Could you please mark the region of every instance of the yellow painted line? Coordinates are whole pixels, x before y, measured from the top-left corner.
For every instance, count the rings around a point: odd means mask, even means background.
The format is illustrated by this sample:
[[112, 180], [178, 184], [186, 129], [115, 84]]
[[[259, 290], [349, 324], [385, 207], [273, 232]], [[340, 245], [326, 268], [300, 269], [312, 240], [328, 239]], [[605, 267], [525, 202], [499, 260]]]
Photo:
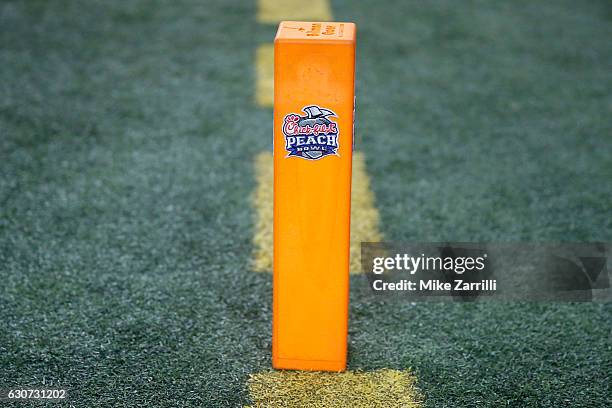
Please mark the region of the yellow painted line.
[[256, 103], [262, 107], [272, 107], [274, 99], [274, 48], [273, 44], [263, 44], [258, 47], [256, 51]]
[[[370, 187], [370, 179], [366, 170], [364, 154], [356, 151], [353, 156], [353, 170], [351, 216], [350, 270], [352, 274], [361, 273], [360, 258], [360, 242], [381, 242], [383, 237], [379, 227], [379, 214], [375, 206], [374, 195]], [[253, 270], [260, 272], [272, 272], [273, 236], [273, 157], [271, 152], [263, 152], [256, 156], [255, 169], [257, 187], [252, 198], [252, 202], [256, 213], [254, 240], [255, 252], [253, 258]]]
[[333, 373], [290, 371], [274, 371], [252, 374], [248, 381], [248, 389], [253, 404], [249, 408], [304, 407], [335, 407], [370, 408], [374, 407], [387, 408], [414, 408], [421, 407], [423, 399], [416, 386], [416, 377], [408, 371], [383, 369], [370, 372], [355, 372]]
[[350, 234], [351, 238], [350, 249], [350, 270], [353, 274], [362, 272], [361, 263], [361, 242], [381, 242], [383, 237], [379, 227], [380, 220], [378, 211], [375, 205], [374, 195], [371, 189], [371, 183], [366, 169], [364, 153], [359, 152], [355, 152], [353, 156], [352, 173], [351, 210], [351, 227]]
[[256, 215], [256, 220], [254, 228], [254, 242], [255, 252], [253, 258], [253, 269], [258, 272], [271, 272], [273, 261], [273, 156], [271, 152], [266, 151], [258, 154], [255, 159], [256, 189], [252, 198], [252, 202]]
[[284, 20], [324, 21], [332, 21], [332, 16], [331, 8], [328, 0], [310, 0], [306, 1], [300, 0], [258, 0], [257, 20], [261, 23], [274, 24]]

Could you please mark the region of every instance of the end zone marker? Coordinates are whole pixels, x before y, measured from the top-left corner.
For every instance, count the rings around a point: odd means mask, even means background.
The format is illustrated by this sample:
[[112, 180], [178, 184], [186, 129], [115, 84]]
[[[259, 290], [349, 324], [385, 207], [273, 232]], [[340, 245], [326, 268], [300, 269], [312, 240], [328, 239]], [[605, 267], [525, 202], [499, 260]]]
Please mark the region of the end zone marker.
[[333, 23], [285, 21], [280, 24], [275, 41], [274, 98], [274, 204], [273, 361], [274, 368], [308, 370], [343, 371], [346, 366], [348, 315], [348, 297], [351, 176], [353, 137], [355, 61], [355, 25], [351, 23]]

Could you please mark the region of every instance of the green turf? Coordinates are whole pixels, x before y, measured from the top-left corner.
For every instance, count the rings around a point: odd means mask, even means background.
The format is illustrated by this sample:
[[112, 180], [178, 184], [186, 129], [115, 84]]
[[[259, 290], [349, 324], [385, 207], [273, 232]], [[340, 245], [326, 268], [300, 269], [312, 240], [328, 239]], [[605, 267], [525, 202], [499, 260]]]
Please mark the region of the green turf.
[[[4, 1], [0, 8], [0, 386], [65, 386], [74, 406], [240, 406], [249, 402], [244, 383], [249, 373], [270, 368], [270, 276], [249, 271], [253, 217], [248, 198], [254, 187], [252, 155], [271, 146], [271, 111], [254, 107], [254, 54], [257, 44], [271, 41], [275, 28], [255, 22], [255, 2], [197, 1], [82, 2], [78, 1]], [[612, 7], [606, 2], [432, 2], [362, 3], [334, 0], [335, 18], [359, 23], [357, 148], [365, 151], [385, 235], [389, 240], [611, 241], [612, 111]], [[600, 407], [612, 405], [610, 379], [612, 372], [612, 306], [597, 304], [416, 304], [379, 302], [361, 294], [364, 283], [358, 276], [352, 281], [350, 369], [414, 368], [429, 407], [490, 406]]]

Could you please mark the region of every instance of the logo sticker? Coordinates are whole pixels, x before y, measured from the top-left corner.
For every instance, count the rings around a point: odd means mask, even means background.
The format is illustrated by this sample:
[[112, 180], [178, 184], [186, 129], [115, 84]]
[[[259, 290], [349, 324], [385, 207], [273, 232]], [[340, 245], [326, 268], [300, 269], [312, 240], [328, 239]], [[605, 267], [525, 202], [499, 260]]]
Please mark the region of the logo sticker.
[[298, 114], [292, 113], [285, 116], [282, 129], [285, 139], [285, 147], [289, 154], [285, 157], [300, 157], [309, 160], [316, 160], [329, 155], [338, 155], [337, 150], [339, 146], [338, 138], [339, 134], [338, 124], [329, 117], [337, 116], [333, 111], [314, 105], [303, 107], [304, 116]]

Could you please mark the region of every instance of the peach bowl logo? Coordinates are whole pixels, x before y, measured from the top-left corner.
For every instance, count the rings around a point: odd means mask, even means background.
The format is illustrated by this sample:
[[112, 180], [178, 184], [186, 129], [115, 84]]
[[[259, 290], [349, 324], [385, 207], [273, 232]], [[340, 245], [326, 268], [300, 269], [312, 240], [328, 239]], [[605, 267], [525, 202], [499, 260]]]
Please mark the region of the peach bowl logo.
[[285, 139], [285, 147], [288, 153], [287, 157], [299, 157], [309, 160], [317, 160], [329, 155], [338, 155], [337, 150], [339, 147], [338, 139], [339, 133], [338, 124], [328, 117], [337, 116], [333, 111], [314, 105], [303, 107], [304, 116], [292, 113], [285, 116], [282, 129]]

